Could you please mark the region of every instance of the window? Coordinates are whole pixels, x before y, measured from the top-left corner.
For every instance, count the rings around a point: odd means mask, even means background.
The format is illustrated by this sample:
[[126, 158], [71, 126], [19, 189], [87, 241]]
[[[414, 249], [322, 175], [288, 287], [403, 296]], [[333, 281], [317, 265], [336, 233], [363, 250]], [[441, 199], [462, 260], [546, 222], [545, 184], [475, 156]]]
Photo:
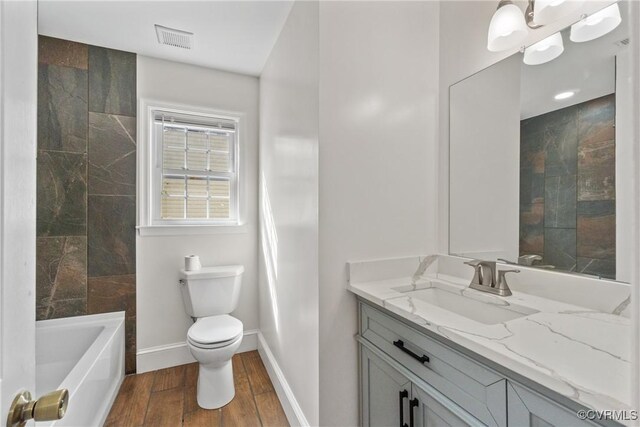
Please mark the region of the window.
[[221, 117], [164, 110], [151, 110], [151, 138], [154, 154], [154, 170], [152, 178], [152, 224], [157, 225], [238, 225], [238, 163], [238, 148], [239, 118]]

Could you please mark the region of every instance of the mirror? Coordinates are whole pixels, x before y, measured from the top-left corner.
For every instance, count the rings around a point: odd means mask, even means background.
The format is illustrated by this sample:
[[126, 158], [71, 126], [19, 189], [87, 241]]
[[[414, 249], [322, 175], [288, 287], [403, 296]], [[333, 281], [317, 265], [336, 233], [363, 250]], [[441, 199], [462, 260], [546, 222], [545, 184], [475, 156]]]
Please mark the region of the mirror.
[[558, 271], [580, 273], [621, 281], [630, 281], [631, 267], [627, 255], [631, 252], [632, 192], [630, 77], [627, 64], [629, 36], [627, 22], [627, 2], [619, 2], [622, 23], [607, 34], [587, 42], [570, 41], [571, 26], [563, 30], [564, 52], [558, 57], [541, 65], [525, 65], [522, 53], [518, 53], [451, 86], [450, 91], [450, 220], [449, 241], [451, 254], [480, 259], [499, 260]]

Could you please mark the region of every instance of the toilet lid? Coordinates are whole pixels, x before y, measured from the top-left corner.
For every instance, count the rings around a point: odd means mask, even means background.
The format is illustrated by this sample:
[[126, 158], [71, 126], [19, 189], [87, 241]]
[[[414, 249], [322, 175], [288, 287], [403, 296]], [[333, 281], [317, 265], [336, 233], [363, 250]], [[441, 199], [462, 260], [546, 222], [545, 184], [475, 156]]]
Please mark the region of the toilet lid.
[[243, 333], [243, 325], [241, 321], [229, 315], [219, 315], [199, 319], [188, 329], [188, 338], [193, 342], [203, 344], [211, 344], [225, 342], [233, 340]]

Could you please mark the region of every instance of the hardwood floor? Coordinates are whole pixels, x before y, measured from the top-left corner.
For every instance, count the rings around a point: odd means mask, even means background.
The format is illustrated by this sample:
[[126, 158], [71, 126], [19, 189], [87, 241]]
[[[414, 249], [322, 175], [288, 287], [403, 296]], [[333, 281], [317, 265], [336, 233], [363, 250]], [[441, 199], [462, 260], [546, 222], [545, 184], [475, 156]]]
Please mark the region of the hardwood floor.
[[196, 391], [198, 367], [196, 363], [140, 374], [126, 376], [105, 423], [105, 427], [173, 427], [177, 426], [192, 427], [289, 427], [288, 423], [258, 351], [235, 354], [232, 360], [233, 364], [236, 395], [232, 402], [222, 408], [215, 410], [205, 410], [198, 407], [196, 399]]

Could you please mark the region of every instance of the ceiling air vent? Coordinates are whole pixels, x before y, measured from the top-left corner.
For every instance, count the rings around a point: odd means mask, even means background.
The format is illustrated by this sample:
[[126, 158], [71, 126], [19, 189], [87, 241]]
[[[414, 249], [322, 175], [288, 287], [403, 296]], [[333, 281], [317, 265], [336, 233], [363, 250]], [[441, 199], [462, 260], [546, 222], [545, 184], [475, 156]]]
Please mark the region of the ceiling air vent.
[[161, 26], [156, 24], [155, 27], [157, 35], [158, 41], [161, 44], [177, 47], [185, 49], [191, 49], [192, 45], [193, 33]]

